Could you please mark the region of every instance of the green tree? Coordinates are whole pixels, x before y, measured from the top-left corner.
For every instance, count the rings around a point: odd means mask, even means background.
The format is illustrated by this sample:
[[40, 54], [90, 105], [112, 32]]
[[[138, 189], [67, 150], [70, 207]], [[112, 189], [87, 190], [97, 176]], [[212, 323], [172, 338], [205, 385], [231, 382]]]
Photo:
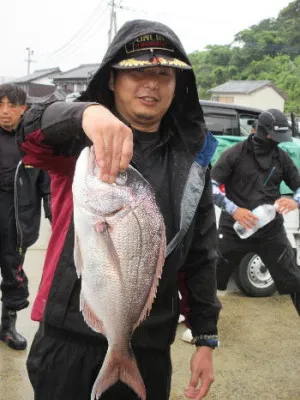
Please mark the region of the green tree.
[[194, 69], [200, 98], [210, 98], [208, 90], [229, 80], [272, 80], [279, 89], [287, 95], [286, 111], [294, 111], [300, 115], [300, 0], [292, 2], [278, 14], [278, 18], [266, 19], [236, 34], [234, 43], [230, 45], [210, 45], [203, 51], [196, 51], [189, 56]]

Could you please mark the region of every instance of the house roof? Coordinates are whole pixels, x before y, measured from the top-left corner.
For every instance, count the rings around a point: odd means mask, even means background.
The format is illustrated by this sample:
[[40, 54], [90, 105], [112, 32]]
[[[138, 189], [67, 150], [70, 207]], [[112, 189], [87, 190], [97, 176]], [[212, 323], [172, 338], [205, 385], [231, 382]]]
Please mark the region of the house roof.
[[265, 87], [271, 87], [281, 96], [286, 100], [286, 95], [282, 92], [280, 90], [272, 81], [268, 80], [231, 80], [223, 84], [209, 90], [207, 91], [211, 93], [244, 94], [250, 94]]
[[99, 68], [100, 64], [83, 64], [66, 72], [65, 72], [53, 77], [53, 81], [58, 82], [56, 81], [65, 80], [79, 80], [77, 79], [84, 80], [82, 79], [87, 80], [93, 75], [95, 71]]
[[61, 89], [55, 89], [55, 90], [52, 94], [45, 96], [27, 96], [27, 104], [31, 105], [31, 104], [48, 100], [51, 96], [54, 96], [56, 100], [63, 101], [65, 100], [67, 93], [65, 92]]
[[41, 77], [46, 77], [55, 73], [60, 73], [60, 68], [58, 67], [54, 67], [56, 68], [50, 68], [38, 70], [34, 71], [32, 74], [17, 78], [12, 81], [14, 83], [29, 83], [38, 79], [43, 78]]

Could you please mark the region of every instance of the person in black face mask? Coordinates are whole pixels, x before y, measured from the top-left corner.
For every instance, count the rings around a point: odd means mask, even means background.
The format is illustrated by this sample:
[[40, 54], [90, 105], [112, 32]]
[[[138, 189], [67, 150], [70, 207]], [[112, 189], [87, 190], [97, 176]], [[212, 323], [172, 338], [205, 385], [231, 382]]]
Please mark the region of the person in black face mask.
[[[231, 275], [246, 253], [254, 252], [260, 256], [265, 265], [268, 265], [269, 271], [280, 294], [290, 294], [299, 315], [300, 315], [300, 269], [296, 263], [294, 252], [285, 232], [282, 215], [298, 208], [300, 204], [300, 178], [299, 173], [288, 153], [284, 151], [277, 145], [281, 142], [292, 141], [292, 135], [287, 119], [283, 113], [276, 109], [270, 109], [261, 113], [258, 119], [255, 133], [249, 136], [247, 140], [236, 145], [225, 151], [211, 170], [214, 203], [223, 210], [219, 221], [218, 238], [220, 255], [217, 267], [217, 282], [219, 290], [225, 290]], [[276, 208], [276, 215], [274, 219], [246, 239], [241, 239], [232, 227], [237, 220], [244, 229], [252, 229], [258, 222], [258, 218], [250, 211], [263, 204], [273, 204]], [[283, 180], [294, 192], [294, 198], [280, 197], [280, 185]], [[225, 185], [226, 195], [220, 189], [221, 184]]]

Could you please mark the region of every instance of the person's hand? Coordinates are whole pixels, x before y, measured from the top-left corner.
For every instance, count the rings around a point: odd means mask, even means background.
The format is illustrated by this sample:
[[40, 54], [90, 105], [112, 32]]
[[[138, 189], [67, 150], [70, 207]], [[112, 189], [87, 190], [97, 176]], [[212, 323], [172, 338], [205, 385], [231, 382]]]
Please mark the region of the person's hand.
[[282, 214], [286, 214], [289, 212], [298, 208], [298, 203], [294, 200], [290, 198], [287, 198], [283, 197], [279, 199], [274, 203], [274, 204], [278, 213]]
[[114, 182], [118, 173], [127, 169], [133, 154], [133, 135], [132, 130], [123, 123], [117, 118], [107, 109], [100, 105], [94, 105], [86, 108], [83, 113], [82, 120], [82, 128], [91, 141], [93, 142], [96, 160], [100, 170], [100, 179], [110, 183]]
[[250, 229], [254, 227], [257, 223], [259, 219], [249, 210], [247, 209], [238, 207], [236, 211], [232, 214], [232, 217], [238, 222], [246, 229]]
[[185, 397], [196, 400], [200, 400], [204, 399], [207, 394], [209, 390], [211, 385], [214, 381], [213, 363], [212, 358], [213, 349], [206, 347], [202, 346], [197, 348], [193, 355], [191, 359], [190, 365], [191, 373], [191, 377], [189, 385], [185, 391]]

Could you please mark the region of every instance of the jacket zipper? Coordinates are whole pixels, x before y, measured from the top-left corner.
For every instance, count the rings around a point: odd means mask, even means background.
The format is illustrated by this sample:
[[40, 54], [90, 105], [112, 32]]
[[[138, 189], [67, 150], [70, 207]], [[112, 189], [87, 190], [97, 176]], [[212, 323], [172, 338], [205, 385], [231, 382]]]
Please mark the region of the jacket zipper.
[[19, 205], [18, 198], [18, 193], [17, 189], [18, 185], [17, 186], [18, 177], [18, 173], [22, 163], [22, 161], [21, 160], [18, 164], [15, 175], [14, 182], [14, 197], [15, 217], [16, 222], [17, 238], [17, 250], [21, 255], [23, 251], [22, 247], [23, 243], [23, 234], [21, 228], [21, 226], [19, 220], [19, 216], [18, 203]]

